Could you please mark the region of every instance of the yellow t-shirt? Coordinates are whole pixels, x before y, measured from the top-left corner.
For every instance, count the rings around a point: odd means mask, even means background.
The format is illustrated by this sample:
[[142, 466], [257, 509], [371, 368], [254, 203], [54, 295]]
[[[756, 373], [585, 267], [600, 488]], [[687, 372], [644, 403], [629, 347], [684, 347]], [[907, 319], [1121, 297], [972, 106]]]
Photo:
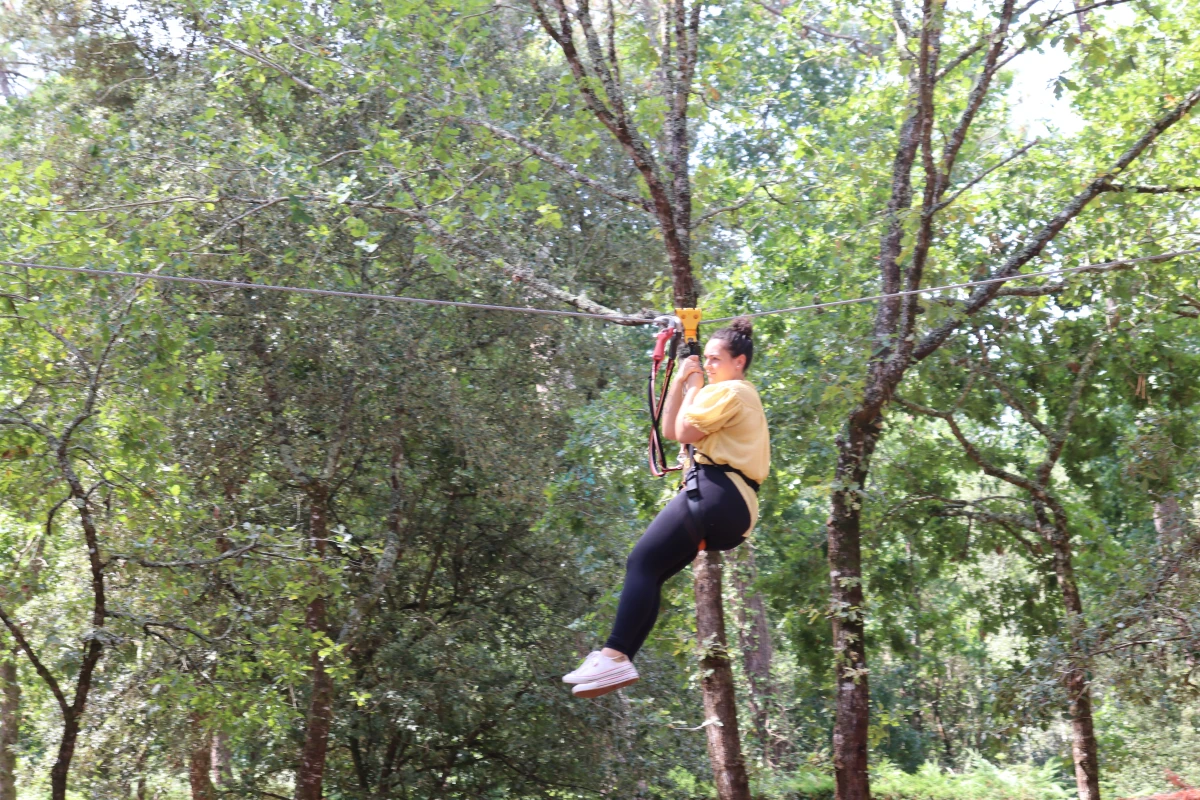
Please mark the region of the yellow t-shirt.
[[[770, 464], [770, 446], [767, 422], [760, 398], [754, 386], [745, 380], [730, 380], [707, 385], [699, 391], [683, 414], [684, 420], [707, 435], [695, 445], [701, 461], [729, 465], [739, 470], [749, 478], [760, 483], [768, 476]], [[747, 485], [739, 474], [727, 473], [744, 498], [751, 515], [751, 527], [744, 535], [749, 536], [758, 518], [758, 494]]]

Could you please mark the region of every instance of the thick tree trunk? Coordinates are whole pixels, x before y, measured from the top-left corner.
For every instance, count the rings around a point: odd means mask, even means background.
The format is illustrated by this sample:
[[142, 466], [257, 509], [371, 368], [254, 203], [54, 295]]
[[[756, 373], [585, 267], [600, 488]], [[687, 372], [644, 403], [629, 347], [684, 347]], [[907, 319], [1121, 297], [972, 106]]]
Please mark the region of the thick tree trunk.
[[1055, 536], [1054, 547], [1055, 570], [1063, 600], [1070, 640], [1070, 669], [1063, 681], [1068, 694], [1072, 731], [1072, 752], [1079, 800], [1100, 800], [1098, 749], [1095, 735], [1087, 665], [1078, 647], [1078, 637], [1084, 625], [1083, 608], [1074, 575], [1070, 542], [1065, 531], [1058, 531]]
[[16, 751], [20, 718], [21, 693], [15, 656], [5, 653], [0, 658], [0, 800], [16, 800]]
[[[312, 679], [304, 742], [297, 771], [295, 800], [323, 800], [323, 776], [326, 764], [334, 695], [334, 685], [318, 650], [314, 649], [311, 655]], [[323, 489], [314, 488], [310, 490], [310, 537], [314, 553], [320, 559], [324, 557], [327, 547], [328, 496]], [[319, 593], [310, 601], [306, 615], [306, 626], [315, 633], [328, 633], [329, 628], [325, 596]]]
[[833, 754], [837, 800], [870, 800], [868, 765], [869, 689], [864, 636], [864, 592], [862, 582], [861, 528], [861, 489], [866, 477], [869, 460], [878, 438], [877, 423], [863, 424], [852, 418], [838, 441], [839, 454], [836, 477], [840, 490], [833, 494], [831, 515], [827, 523], [827, 533], [832, 603], [834, 662], [836, 673], [836, 717], [833, 739]]
[[189, 746], [189, 778], [192, 800], [217, 800], [217, 794], [212, 779], [212, 759], [213, 739], [212, 732], [206, 728], [203, 715], [195, 711], [190, 717]]
[[[311, 657], [312, 671], [312, 685], [307, 717], [306, 735], [297, 776], [296, 800], [320, 800], [323, 796], [323, 776], [326, 763], [329, 733], [331, 728], [334, 693], [333, 682], [318, 652], [314, 651]], [[325, 619], [325, 599], [319, 598], [310, 603], [309, 620]]]
[[693, 563], [694, 583], [697, 611], [697, 634], [705, 655], [701, 662], [705, 720], [718, 720], [705, 727], [708, 749], [719, 800], [751, 800], [748, 777], [741, 750], [732, 669], [727, 646], [721, 584], [722, 557], [719, 552], [702, 551]]
[[[716, 718], [720, 720], [720, 725], [712, 724], [705, 728], [710, 759], [719, 800], [750, 800], [748, 777], [742, 751], [732, 670], [728, 654], [721, 580], [722, 554], [701, 551], [693, 562], [693, 578], [698, 637], [706, 653], [702, 663], [705, 675], [701, 683], [706, 720]], [[678, 307], [695, 307], [698, 299], [689, 252], [682, 251], [687, 260], [679, 261], [678, 253], [667, 247], [673, 273], [673, 300]], [[676, 221], [690, 219], [690, 211], [677, 211]], [[672, 232], [664, 225], [664, 233], [669, 243]], [[677, 228], [688, 228], [687, 224], [676, 224]]]
[[735, 550], [732, 577], [738, 602], [735, 610], [739, 643], [750, 688], [749, 701], [754, 718], [754, 725], [761, 744], [764, 760], [772, 766], [780, 755], [771, 735], [770, 726], [771, 713], [775, 702], [775, 688], [771, 675], [771, 665], [773, 657], [773, 645], [766, 610], [761, 595], [753, 591], [753, 584], [757, 577], [755, 557], [752, 545], [748, 543]]

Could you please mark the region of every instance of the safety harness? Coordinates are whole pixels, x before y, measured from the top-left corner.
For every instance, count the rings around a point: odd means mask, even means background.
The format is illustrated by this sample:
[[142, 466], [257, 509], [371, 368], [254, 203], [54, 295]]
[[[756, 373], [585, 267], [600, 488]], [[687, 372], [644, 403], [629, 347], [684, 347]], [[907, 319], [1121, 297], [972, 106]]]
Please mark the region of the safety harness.
[[[702, 354], [698, 337], [698, 329], [701, 319], [701, 310], [692, 308], [675, 308], [675, 315], [662, 315], [653, 322], [660, 326], [652, 356], [652, 367], [648, 382], [648, 404], [651, 424], [649, 436], [648, 459], [651, 473], [658, 478], [682, 469], [682, 465], [668, 465], [661, 432], [661, 420], [680, 344], [685, 350], [683, 357]], [[699, 468], [701, 464], [713, 467], [727, 473], [737, 473], [756, 493], [759, 489], [759, 483], [750, 479], [732, 465], [714, 463], [709, 459], [701, 463], [692, 444], [685, 445], [689, 467], [685, 473], [682, 488], [686, 490], [688, 513], [685, 523], [692, 539], [699, 542], [699, 551], [706, 550], [706, 535], [700, 504]], [[664, 361], [666, 366], [660, 390], [655, 386]]]

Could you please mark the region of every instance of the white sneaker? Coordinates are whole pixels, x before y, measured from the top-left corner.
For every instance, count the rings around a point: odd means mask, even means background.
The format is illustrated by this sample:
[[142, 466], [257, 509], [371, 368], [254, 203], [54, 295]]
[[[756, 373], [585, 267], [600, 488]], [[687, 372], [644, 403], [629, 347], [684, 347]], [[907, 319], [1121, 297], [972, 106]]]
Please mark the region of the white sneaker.
[[577, 669], [563, 677], [564, 683], [577, 684], [573, 690], [575, 696], [588, 698], [597, 697], [636, 682], [640, 678], [631, 660], [617, 661], [597, 651], [590, 654]]

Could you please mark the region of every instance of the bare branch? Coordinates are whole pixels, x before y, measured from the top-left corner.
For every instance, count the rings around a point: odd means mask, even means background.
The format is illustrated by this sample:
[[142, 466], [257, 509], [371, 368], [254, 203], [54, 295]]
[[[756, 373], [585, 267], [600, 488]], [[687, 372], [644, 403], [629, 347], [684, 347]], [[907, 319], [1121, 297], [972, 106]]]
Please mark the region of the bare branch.
[[[874, 54], [880, 52], [880, 46], [859, 37], [829, 30], [810, 21], [800, 21], [792, 23], [798, 25], [805, 34], [813, 35], [853, 43], [860, 53]], [[786, 2], [781, 5], [774, 5], [763, 0], [752, 0], [760, 7], [779, 18], [784, 18], [786, 10], [792, 6], [794, 2]]]
[[206, 246], [215, 240], [221, 233], [250, 216], [287, 200], [289, 198], [283, 197], [273, 198], [246, 211], [229, 220], [221, 225], [214, 231], [203, 239], [197, 247], [202, 247]]
[[[1043, 32], [1052, 26], [1069, 18], [1097, 8], [1124, 5], [1134, 1], [1132, 0], [1103, 0], [1086, 6], [1079, 7], [1075, 10], [1051, 15], [1041, 22], [1035, 32]], [[1030, 45], [1023, 45], [1004, 57], [998, 66], [1002, 68], [1023, 53], [1030, 49]]]
[[1039, 137], [1014, 152], [1006, 158], [978, 175], [963, 186], [951, 196], [938, 204], [935, 211], [940, 211], [950, 205], [962, 195], [987, 177], [1023, 155], [1041, 142]]
[[709, 210], [701, 215], [692, 225], [693, 230], [697, 229], [711, 219], [723, 213], [739, 210], [754, 201], [754, 195], [751, 194], [730, 205]]
[[0, 319], [10, 319], [31, 324], [37, 327], [60, 343], [75, 359], [79, 364], [85, 378], [91, 378], [90, 366], [86, 357], [81, 350], [56, 329], [49, 325], [18, 314], [12, 315], [0, 315]]
[[[591, 63], [621, 128], [630, 132], [628, 113], [626, 107], [623, 89], [617, 81], [606, 60], [600, 38], [594, 27], [591, 15], [589, 0], [576, 0], [575, 14], [584, 36], [584, 41]], [[552, 0], [558, 6], [563, 6], [563, 0]]]
[[540, 0], [529, 0], [535, 15], [545, 31], [559, 46], [567, 60], [577, 87], [587, 106], [601, 123], [615, 136], [620, 138], [621, 128], [617, 117], [596, 93], [591, 85], [591, 78], [574, 43], [571, 23], [565, 7], [560, 0], [552, 0], [559, 13], [559, 22], [561, 30], [554, 25], [545, 12]]
[[[1054, 441], [1055, 433], [1052, 428], [1041, 421], [1033, 410], [1023, 402], [1014, 390], [992, 370], [984, 366], [980, 370], [990, 384], [998, 390], [1007, 405], [1020, 413], [1024, 420], [1049, 442]], [[986, 350], [986, 346], [980, 349]]]
[[349, 643], [355, 636], [362, 621], [378, 601], [388, 586], [398, 560], [400, 551], [400, 540], [397, 530], [389, 530], [384, 549], [376, 565], [370, 589], [354, 603], [340, 631], [337, 639], [338, 643]]
[[1009, 28], [1015, 16], [1014, 11], [1015, 0], [1003, 0], [1000, 16], [1000, 23], [991, 37], [992, 41], [957, 126], [951, 134], [943, 150], [940, 174], [936, 179], [938, 186], [937, 195], [939, 199], [945, 190], [968, 132], [991, 87], [991, 83], [998, 70], [997, 63], [1007, 40]]
[[[943, 69], [937, 73], [935, 81], [939, 82], [948, 74], [964, 63], [990, 43], [994, 43], [996, 37], [999, 32], [999, 28], [995, 28], [949, 61]], [[1042, 0], [1030, 0], [1024, 6], [1015, 10], [1010, 19], [1015, 20], [1035, 5]], [[1007, 24], [1011, 25], [1011, 21]]]
[[[976, 504], [965, 501], [947, 501], [948, 506], [944, 510], [947, 514], [959, 516], [971, 516], [975, 518], [1019, 528], [1031, 532], [1040, 534], [1041, 530], [1036, 520], [1030, 517], [991, 511], [977, 506]], [[1035, 546], [1035, 552], [1042, 554], [1041, 546]]]
[[1180, 296], [1183, 301], [1194, 309], [1200, 312], [1200, 300], [1186, 293], [1181, 292]]

